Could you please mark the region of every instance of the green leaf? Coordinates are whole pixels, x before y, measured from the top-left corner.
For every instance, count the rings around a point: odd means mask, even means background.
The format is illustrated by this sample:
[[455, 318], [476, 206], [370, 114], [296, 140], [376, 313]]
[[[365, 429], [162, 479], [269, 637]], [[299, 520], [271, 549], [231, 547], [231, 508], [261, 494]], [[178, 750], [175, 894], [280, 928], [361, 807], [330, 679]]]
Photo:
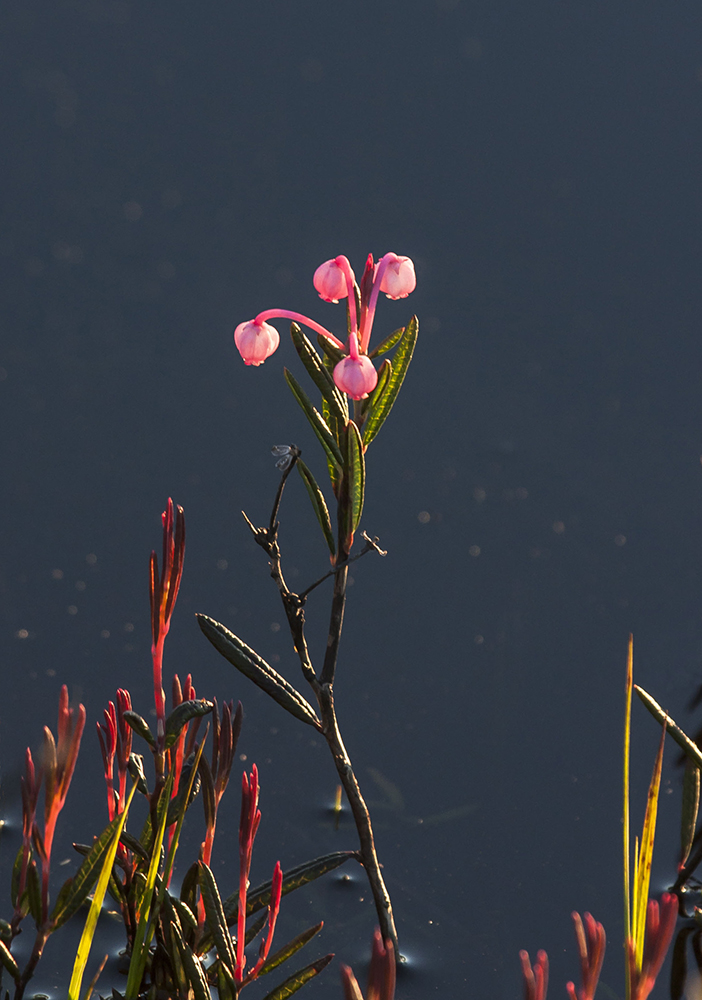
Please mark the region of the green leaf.
[[42, 922], [42, 912], [41, 889], [39, 876], [34, 858], [32, 858], [28, 865], [27, 874], [27, 895], [29, 910], [38, 928]]
[[333, 532], [329, 513], [325, 499], [312, 473], [302, 460], [298, 458], [296, 465], [305, 485], [313, 507], [314, 511], [323, 533], [331, 554], [335, 555], [336, 550]]
[[17, 981], [20, 977], [20, 970], [14, 958], [7, 947], [4, 942], [0, 941], [0, 960], [15, 981]]
[[212, 710], [213, 703], [204, 699], [197, 699], [183, 702], [172, 711], [165, 722], [165, 748], [168, 749], [174, 745], [184, 726], [194, 718], [203, 716]]
[[222, 963], [233, 973], [236, 967], [236, 957], [233, 942], [227, 926], [221, 899], [212, 871], [204, 862], [200, 862], [200, 887], [207, 917], [208, 926], [214, 940], [218, 956]]
[[189, 946], [184, 941], [179, 927], [175, 922], [169, 927], [177, 948], [180, 959], [194, 993], [195, 1000], [211, 1000], [211, 995], [202, 963], [193, 953]]
[[378, 370], [378, 380], [375, 389], [371, 392], [367, 398], [361, 401], [361, 425], [365, 420], [368, 412], [374, 405], [384, 391], [388, 380], [392, 372], [392, 365], [389, 359], [385, 358]]
[[362, 440], [357, 426], [353, 421], [349, 421], [347, 428], [347, 461], [346, 466], [348, 501], [348, 534], [353, 535], [359, 526], [362, 514], [364, 502], [365, 478], [365, 465]]
[[156, 742], [145, 720], [138, 713], [128, 710], [123, 713], [123, 717], [127, 722], [134, 732], [141, 736], [154, 749], [156, 745]]
[[291, 373], [285, 368], [284, 376], [293, 393], [330, 460], [336, 462], [339, 468], [343, 468], [343, 458], [338, 445], [326, 421], [312, 404], [307, 395]]
[[363, 437], [364, 445], [366, 449], [379, 431], [390, 412], [399, 393], [412, 357], [418, 334], [418, 321], [415, 315], [406, 328], [395, 353], [393, 360], [393, 370], [386, 382], [382, 392], [369, 409]]
[[304, 986], [308, 981], [316, 976], [327, 966], [334, 956], [333, 954], [328, 954], [300, 970], [287, 979], [275, 989], [266, 995], [262, 1000], [286, 1000]]
[[50, 920], [54, 931], [69, 920], [84, 903], [98, 878], [106, 857], [110, 851], [115, 831], [119, 828], [121, 834], [124, 823], [121, 813], [112, 820], [89, 849], [75, 875], [66, 881], [59, 892]]
[[344, 359], [347, 355], [327, 338], [320, 334], [318, 334], [317, 341], [320, 347], [326, 356], [334, 366]]
[[667, 732], [696, 766], [702, 767], [702, 753], [697, 746], [649, 694], [638, 685], [634, 685], [634, 690], [652, 715], [662, 724], [666, 724]]
[[[358, 860], [358, 854], [353, 851], [340, 851], [324, 855], [295, 867], [284, 873], [282, 891], [283, 896], [315, 880], [340, 866], [350, 859]], [[268, 906], [270, 902], [271, 884], [269, 880], [248, 893], [247, 904], [247, 916]], [[228, 920], [231, 910], [236, 916], [237, 892], [228, 898], [225, 904]]]
[[189, 909], [194, 910], [197, 904], [196, 892], [199, 878], [199, 864], [196, 860], [186, 872], [181, 885], [180, 896], [181, 901], [189, 907]]
[[136, 1000], [140, 988], [149, 954], [149, 947], [155, 929], [151, 910], [158, 872], [166, 826], [166, 822], [173, 781], [173, 771], [168, 777], [160, 795], [156, 810], [157, 827], [151, 852], [151, 859], [143, 893], [140, 900], [138, 923], [130, 962], [125, 995], [126, 1000]]
[[289, 959], [294, 954], [307, 944], [323, 927], [323, 921], [302, 932], [280, 949], [270, 956], [261, 969], [259, 975], [265, 975]]
[[391, 350], [399, 341], [405, 332], [405, 327], [397, 329], [382, 341], [378, 345], [373, 351], [369, 353], [369, 357], [373, 359]]
[[683, 781], [681, 823], [681, 859], [679, 863], [679, 868], [683, 867], [688, 859], [694, 838], [700, 801], [700, 769], [687, 760], [685, 767]]
[[68, 1000], [79, 1000], [82, 981], [90, 950], [97, 925], [99, 915], [112, 871], [121, 833], [137, 787], [134, 782], [123, 811], [120, 816], [114, 818], [119, 820], [113, 831], [109, 845], [105, 855], [94, 895], [77, 951], [68, 991]]
[[309, 340], [298, 325], [294, 323], [291, 326], [291, 336], [295, 347], [305, 368], [333, 413], [336, 419], [345, 424], [349, 416], [348, 405], [345, 394], [341, 393], [335, 384], [333, 378], [325, 366]]
[[[343, 864], [350, 859], [359, 860], [359, 854], [354, 851], [340, 851], [324, 855], [295, 867], [284, 873], [282, 887], [283, 896], [313, 881]], [[262, 910], [270, 904], [271, 894], [271, 879], [247, 893], [247, 917]], [[229, 927], [236, 921], [238, 909], [238, 889], [228, 897], [223, 904], [226, 921]], [[212, 937], [206, 933], [198, 949], [203, 953], [213, 947]]]
[[241, 672], [267, 693], [279, 704], [297, 718], [321, 731], [321, 724], [312, 707], [302, 695], [256, 653], [240, 639], [219, 623], [203, 614], [197, 614], [196, 617], [203, 633], [221, 654]]

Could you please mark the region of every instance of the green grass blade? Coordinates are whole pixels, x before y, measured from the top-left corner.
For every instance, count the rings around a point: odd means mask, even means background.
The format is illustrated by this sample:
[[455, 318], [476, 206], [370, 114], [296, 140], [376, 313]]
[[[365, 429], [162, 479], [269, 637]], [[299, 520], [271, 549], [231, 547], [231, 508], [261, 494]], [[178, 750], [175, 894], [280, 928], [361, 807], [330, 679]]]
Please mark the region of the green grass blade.
[[642, 967], [648, 898], [660, 787], [665, 736], [665, 724], [662, 729], [660, 744], [649, 789], [640, 849], [638, 855], [633, 905], [634, 932], [632, 936], [635, 942], [637, 967], [640, 972]]
[[296, 463], [297, 469], [305, 485], [316, 516], [323, 533], [331, 554], [335, 555], [336, 550], [334, 537], [328, 508], [324, 496], [311, 472], [299, 457]]
[[393, 370], [386, 382], [382, 392], [377, 399], [369, 409], [363, 437], [364, 446], [367, 448], [379, 431], [389, 414], [401, 388], [412, 358], [418, 335], [418, 321], [415, 315], [406, 328], [393, 357]]
[[[623, 757], [623, 870], [624, 892], [624, 925], [626, 938], [632, 938], [631, 912], [630, 863], [631, 854], [630, 837], [630, 748], [631, 726], [631, 711], [633, 680], [633, 635], [629, 635], [625, 692], [624, 744]], [[626, 1000], [631, 1000], [631, 988], [629, 963], [625, 961], [626, 979]]]
[[148, 956], [149, 948], [154, 929], [151, 911], [165, 831], [169, 804], [173, 781], [173, 773], [170, 773], [162, 790], [157, 809], [158, 826], [151, 850], [151, 859], [144, 890], [140, 902], [137, 929], [129, 969], [125, 994], [125, 1000], [136, 1000], [141, 984]]
[[77, 952], [68, 991], [68, 1000], [79, 1000], [83, 976], [88, 959], [100, 912], [104, 899], [116, 855], [120, 837], [132, 801], [137, 787], [134, 782], [123, 811], [113, 832], [109, 847], [104, 859], [93, 898], [80, 941]]
[[334, 383], [333, 378], [325, 366], [309, 340], [298, 325], [293, 323], [291, 327], [291, 336], [295, 347], [305, 368], [333, 413], [336, 419], [344, 426], [349, 417], [348, 405], [345, 394], [341, 393]]
[[285, 368], [284, 376], [293, 394], [308, 420], [315, 434], [322, 445], [329, 459], [337, 464], [339, 469], [343, 469], [343, 457], [338, 445], [328, 425], [322, 416], [312, 404], [307, 395], [291, 373]]

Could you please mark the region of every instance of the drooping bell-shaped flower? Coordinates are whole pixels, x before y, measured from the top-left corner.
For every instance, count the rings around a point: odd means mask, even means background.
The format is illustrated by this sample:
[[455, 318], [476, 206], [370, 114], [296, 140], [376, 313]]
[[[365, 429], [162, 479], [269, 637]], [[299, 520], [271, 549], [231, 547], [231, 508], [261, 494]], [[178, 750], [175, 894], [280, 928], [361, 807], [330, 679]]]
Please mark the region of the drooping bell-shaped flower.
[[338, 388], [356, 400], [364, 399], [377, 385], [378, 375], [369, 357], [359, 353], [357, 335], [352, 333], [349, 338], [349, 355], [342, 360], [335, 366], [333, 374], [334, 382]]
[[409, 257], [389, 254], [385, 258], [392, 258], [388, 262], [380, 284], [380, 289], [389, 299], [398, 299], [407, 297], [416, 287], [416, 277], [413, 262]]
[[240, 324], [236, 327], [234, 335], [235, 343], [243, 359], [247, 365], [259, 366], [276, 351], [279, 345], [280, 339], [278, 331], [268, 323], [253, 320]]
[[352, 289], [355, 276], [346, 257], [341, 256], [325, 262], [316, 269], [313, 279], [314, 287], [324, 301], [337, 303], [341, 299], [346, 297], [349, 293], [349, 282]]

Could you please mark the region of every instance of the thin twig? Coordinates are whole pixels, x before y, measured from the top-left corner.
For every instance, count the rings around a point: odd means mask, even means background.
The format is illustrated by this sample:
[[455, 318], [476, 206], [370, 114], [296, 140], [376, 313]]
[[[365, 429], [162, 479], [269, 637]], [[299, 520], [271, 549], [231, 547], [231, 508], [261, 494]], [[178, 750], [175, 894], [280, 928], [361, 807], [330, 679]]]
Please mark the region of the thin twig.
[[371, 539], [364, 531], [362, 535], [366, 543], [364, 547], [359, 553], [352, 557], [346, 559], [344, 563], [337, 565], [308, 587], [298, 595], [301, 600], [306, 598], [310, 592], [330, 577], [336, 574], [343, 568], [348, 566], [359, 559], [370, 551], [375, 551], [381, 556], [387, 555], [387, 551], [380, 548], [378, 537]]

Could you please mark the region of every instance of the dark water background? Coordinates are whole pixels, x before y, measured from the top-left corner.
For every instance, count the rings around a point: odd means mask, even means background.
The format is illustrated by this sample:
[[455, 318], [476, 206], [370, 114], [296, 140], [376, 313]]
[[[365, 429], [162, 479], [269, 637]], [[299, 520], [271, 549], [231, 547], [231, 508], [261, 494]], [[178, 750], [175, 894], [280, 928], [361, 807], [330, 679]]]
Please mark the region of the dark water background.
[[[147, 553], [160, 543], [160, 513], [169, 494], [187, 510], [188, 548], [182, 591], [167, 648], [166, 672], [193, 673], [199, 694], [244, 700], [246, 716], [240, 751], [261, 767], [263, 821], [252, 879], [354, 842], [352, 827], [330, 822], [335, 776], [323, 746], [229, 669], [198, 633], [193, 611], [220, 618], [297, 682], [295, 664], [263, 555], [249, 539], [238, 511], [264, 521], [277, 481], [269, 446], [294, 440], [322, 474], [314, 442], [281, 379], [282, 363], [295, 364], [289, 343], [260, 370], [246, 370], [233, 349], [232, 326], [271, 305], [299, 309], [341, 331], [341, 310], [319, 302], [310, 279], [320, 261], [345, 252], [359, 271], [367, 252], [408, 254], [417, 262], [418, 289], [407, 302], [380, 304], [376, 336], [420, 315], [421, 341], [400, 401], [369, 454], [365, 526], [390, 551], [386, 560], [367, 557], [354, 571], [337, 688], [342, 728], [376, 818], [377, 838], [409, 963], [398, 1000], [433, 996], [511, 1000], [521, 994], [517, 950], [549, 950], [554, 997], [577, 971], [569, 911], [588, 909], [605, 923], [611, 944], [602, 981], [621, 996], [620, 749], [626, 636], [635, 632], [637, 678], [685, 725], [687, 699], [700, 681], [702, 441], [700, 247], [702, 19], [698, 3], [420, 0], [382, 2], [131, 3], [120, 0], [6, 0], [0, 12], [3, 159], [0, 234], [2, 274], [0, 588], [2, 810], [12, 825], [0, 845], [3, 878], [19, 843], [18, 774], [23, 750], [54, 717], [61, 683], [88, 708], [84, 750], [57, 837], [56, 859], [100, 829], [106, 815], [94, 724], [117, 686], [127, 686], [144, 714], [150, 705]], [[368, 892], [355, 872], [351, 884], [332, 878], [283, 910], [287, 930], [324, 917], [323, 948], [361, 966], [374, 920]], [[282, 538], [295, 584], [318, 576], [326, 559], [300, 484], [293, 480], [283, 513]], [[654, 876], [658, 890], [673, 877], [679, 797], [677, 771], [666, 775]], [[651, 719], [635, 705], [634, 824], [639, 826], [658, 733]], [[237, 777], [224, 810], [215, 868], [225, 893], [235, 888]], [[70, 937], [50, 945], [37, 986], [65, 996]], [[328, 608], [321, 592], [310, 603], [314, 649], [321, 650]], [[340, 996], [334, 970], [307, 991], [309, 996]]]

